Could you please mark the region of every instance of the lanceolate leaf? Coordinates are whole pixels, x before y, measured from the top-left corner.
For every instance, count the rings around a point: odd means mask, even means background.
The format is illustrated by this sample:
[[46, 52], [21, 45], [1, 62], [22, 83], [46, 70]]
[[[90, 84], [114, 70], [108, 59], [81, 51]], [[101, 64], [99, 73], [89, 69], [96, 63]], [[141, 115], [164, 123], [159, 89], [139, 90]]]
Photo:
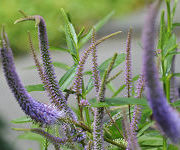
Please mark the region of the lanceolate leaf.
[[59, 84], [62, 90], [65, 90], [70, 84], [74, 78], [74, 77], [76, 73], [76, 71], [77, 65], [73, 65], [61, 78], [59, 81]]
[[44, 91], [45, 90], [43, 86], [43, 84], [38, 84], [34, 85], [30, 85], [26, 86], [25, 87], [28, 92], [37, 91]]
[[80, 46], [79, 45], [80, 49], [91, 37], [93, 32], [93, 28], [94, 28], [96, 32], [105, 24], [109, 21], [110, 18], [114, 15], [114, 11], [111, 12], [96, 24], [95, 24], [91, 30], [89, 31], [87, 35], [80, 40], [79, 44]]
[[11, 122], [15, 124], [19, 124], [24, 123], [32, 122], [32, 119], [26, 116], [21, 117], [16, 119], [13, 119]]
[[105, 102], [97, 103], [94, 99], [90, 101], [91, 105], [91, 107], [106, 107], [115, 106], [130, 105], [128, 104], [135, 105], [139, 105], [148, 106], [146, 99], [142, 98], [141, 99], [133, 98], [132, 97], [128, 98], [117, 97], [115, 98], [107, 98], [106, 97]]

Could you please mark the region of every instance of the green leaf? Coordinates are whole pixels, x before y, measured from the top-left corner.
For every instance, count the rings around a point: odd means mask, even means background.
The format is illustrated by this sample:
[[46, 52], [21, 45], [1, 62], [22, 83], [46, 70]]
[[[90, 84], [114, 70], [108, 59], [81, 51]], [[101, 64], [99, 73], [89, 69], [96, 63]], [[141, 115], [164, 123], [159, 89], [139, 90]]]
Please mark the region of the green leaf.
[[81, 37], [83, 34], [85, 30], [85, 27], [83, 26], [80, 31], [78, 35], [78, 41], [81, 41], [79, 40], [83, 37]]
[[115, 92], [115, 88], [112, 83], [113, 82], [111, 82], [107, 84], [107, 88], [112, 92], [114, 93]]
[[59, 81], [59, 85], [63, 91], [64, 90], [70, 85], [70, 84], [74, 78], [74, 77], [76, 73], [76, 71], [77, 65], [73, 65], [61, 78]]
[[[68, 66], [68, 65], [61, 62], [52, 62], [52, 63], [55, 67], [62, 68], [60, 69], [67, 70], [71, 68]], [[36, 69], [36, 66], [28, 66], [30, 67], [26, 67], [25, 69]], [[41, 66], [43, 66], [42, 63]]]
[[160, 29], [159, 39], [158, 44], [158, 49], [161, 49], [162, 51], [164, 43], [166, 39], [166, 29], [167, 31], [164, 17], [164, 13], [166, 12], [162, 11], [161, 16]]
[[150, 127], [156, 122], [151, 122], [146, 125], [138, 132], [137, 137], [140, 137], [148, 128], [149, 130], [149, 126]]
[[20, 139], [32, 140], [36, 141], [41, 142], [39, 143], [43, 142], [43, 138], [44, 139], [42, 136], [35, 133], [30, 132], [26, 132], [18, 136], [19, 140]]
[[177, 6], [178, 0], [175, 0], [174, 3], [173, 9], [172, 12], [172, 17], [171, 15], [172, 21], [173, 21], [175, 13]]
[[174, 28], [180, 26], [180, 23], [178, 21], [177, 23], [173, 23], [172, 26]]
[[11, 120], [11, 123], [18, 124], [25, 123], [32, 122], [32, 119], [26, 116], [24, 116], [13, 120]]
[[62, 14], [64, 18], [65, 24], [64, 28], [65, 32], [66, 40], [69, 51], [70, 49], [70, 54], [71, 54], [75, 62], [77, 61], [79, 56], [78, 57], [77, 51], [78, 47], [77, 46], [78, 42], [77, 44], [78, 40], [76, 39], [78, 39], [76, 34], [75, 31], [75, 30], [66, 13], [65, 13], [64, 9], [61, 9]]
[[[110, 58], [106, 60], [99, 66], [98, 70], [99, 69], [100, 74], [101, 78], [102, 76], [109, 65], [112, 59], [113, 58]], [[125, 54], [123, 53], [119, 54], [118, 55], [113, 66], [113, 70], [114, 69], [123, 62], [125, 61]], [[91, 77], [88, 82], [88, 84], [86, 88], [86, 94], [91, 91], [94, 85], [93, 84], [93, 77]]]
[[[168, 52], [166, 56], [165, 57], [176, 55], [180, 54], [180, 52], [173, 51], [171, 52], [172, 51]], [[177, 47], [177, 45], [174, 45], [176, 46], [172, 49], [176, 49]]]
[[38, 84], [34, 85], [30, 85], [26, 86], [25, 87], [28, 92], [37, 91], [44, 91], [45, 90], [43, 86], [43, 84]]
[[66, 70], [66, 71], [70, 69], [70, 65], [69, 67], [67, 64], [60, 62], [53, 62], [53, 65], [56, 67]]
[[143, 98], [139, 99], [135, 98], [131, 97], [133, 98], [127, 98], [118, 97], [114, 98], [105, 98], [105, 102], [98, 102], [100, 103], [96, 102], [96, 100], [94, 99], [90, 100], [91, 107], [106, 107], [115, 106], [130, 105], [128, 104], [135, 105], [139, 105], [148, 106], [146, 99]]
[[49, 50], [50, 50], [60, 51], [69, 52], [69, 50], [65, 48], [59, 47], [50, 46]]
[[114, 15], [114, 11], [111, 12], [97, 23], [93, 26], [93, 27], [87, 34], [87, 35], [80, 40], [79, 45], [80, 49], [91, 37], [93, 32], [93, 28], [94, 28], [96, 32], [101, 28], [102, 28], [102, 26], [108, 22], [110, 18]]
[[[112, 97], [116, 97], [126, 86], [126, 84], [122, 84], [124, 85], [121, 85], [117, 91], [115, 91]], [[136, 75], [136, 76], [132, 78], [132, 82], [137, 81], [139, 79], [139, 75]]]

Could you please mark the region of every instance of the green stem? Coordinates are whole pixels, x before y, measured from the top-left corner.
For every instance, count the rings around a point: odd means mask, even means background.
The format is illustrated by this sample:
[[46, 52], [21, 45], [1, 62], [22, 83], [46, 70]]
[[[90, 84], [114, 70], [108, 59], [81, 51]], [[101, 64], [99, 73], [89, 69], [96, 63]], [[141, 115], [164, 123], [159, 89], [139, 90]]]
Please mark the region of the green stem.
[[167, 140], [164, 136], [163, 139], [163, 150], [167, 150]]

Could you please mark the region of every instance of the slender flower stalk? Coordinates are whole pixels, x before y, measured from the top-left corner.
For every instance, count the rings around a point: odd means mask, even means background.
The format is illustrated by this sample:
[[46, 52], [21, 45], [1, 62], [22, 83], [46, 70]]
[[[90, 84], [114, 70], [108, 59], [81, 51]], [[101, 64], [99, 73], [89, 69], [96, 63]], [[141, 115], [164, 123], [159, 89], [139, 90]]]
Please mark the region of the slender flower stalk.
[[[131, 130], [135, 133], [138, 128], [138, 124], [141, 117], [141, 112], [142, 106], [138, 105], [135, 105], [134, 108], [133, 116], [132, 121], [130, 124], [130, 126]], [[141, 75], [138, 81], [137, 90], [136, 92], [137, 94], [136, 98], [141, 98], [144, 88], [144, 77], [145, 76]]]
[[159, 1], [155, 1], [155, 3], [151, 4], [148, 10], [148, 14], [146, 17], [145, 23], [142, 36], [142, 40], [144, 52], [143, 61], [143, 69], [145, 80], [145, 84], [147, 92], [147, 98], [150, 106], [153, 112], [154, 117], [162, 132], [170, 138], [172, 142], [176, 143], [180, 143], [180, 118], [179, 113], [172, 108], [168, 103], [165, 97], [162, 87], [161, 87], [156, 66], [154, 62], [154, 51], [153, 53], [154, 47], [154, 43], [155, 35], [154, 37], [155, 31], [155, 21], [160, 3], [160, 1], [158, 0]]
[[123, 119], [122, 123], [123, 127], [124, 137], [127, 142], [127, 145], [126, 150], [140, 150], [139, 143], [138, 145], [137, 138], [135, 133], [131, 128], [130, 122], [129, 124], [126, 114], [126, 112], [124, 109], [123, 111]]
[[132, 86], [131, 84], [132, 80], [131, 82], [132, 78], [132, 65], [131, 50], [131, 41], [132, 33], [132, 29], [130, 28], [128, 32], [127, 42], [126, 51], [126, 60], [125, 65], [126, 63], [125, 68], [125, 81], [127, 89], [127, 97], [130, 97], [131, 95], [131, 86]]
[[[94, 111], [94, 125], [93, 132], [94, 150], [102, 150], [104, 149], [104, 145], [103, 130], [103, 122], [104, 112], [104, 108], [102, 107], [98, 108], [95, 108]], [[117, 53], [114, 54], [116, 55], [114, 55], [110, 64], [108, 68], [105, 72], [102, 80], [101, 83], [98, 94], [97, 101], [99, 102], [103, 102], [105, 101], [105, 97], [106, 83], [113, 66], [117, 57]]]
[[[125, 81], [127, 92], [127, 97], [131, 97], [131, 93], [132, 85], [131, 86], [132, 82], [131, 84], [132, 80], [132, 66], [131, 62], [132, 64], [131, 60], [132, 62], [131, 57], [131, 39], [132, 29], [130, 28], [128, 32], [127, 42], [125, 43], [127, 43], [126, 50], [126, 55], [125, 70]], [[129, 119], [131, 123], [131, 107], [132, 106], [128, 105], [129, 113]]]
[[[128, 143], [127, 150], [137, 150], [141, 148], [139, 147], [136, 135], [136, 131], [138, 128], [138, 124], [141, 117], [141, 111], [142, 107], [138, 105], [135, 105], [134, 108], [133, 117], [131, 123], [127, 125], [129, 126], [127, 130], [126, 128], [126, 132], [128, 133], [127, 135], [127, 139]], [[142, 93], [144, 88], [144, 79], [143, 74], [139, 79], [137, 87], [137, 96], [135, 97], [140, 98], [141, 98]]]
[[30, 32], [28, 32], [29, 40], [30, 47], [34, 61], [38, 72], [42, 82], [44, 85], [45, 90], [48, 92], [48, 97], [49, 95], [52, 100], [54, 104], [55, 102], [56, 104], [56, 100], [51, 90], [51, 87], [49, 85], [48, 79], [47, 81], [42, 67], [39, 61], [37, 56], [32, 42], [32, 38], [31, 37]]
[[[100, 85], [100, 74], [98, 69], [97, 56], [97, 50], [95, 45], [92, 49], [92, 69], [94, 70], [92, 70], [94, 82], [95, 90], [96, 90], [96, 94], [98, 94]], [[95, 38], [95, 28], [93, 31], [92, 39], [92, 43], [94, 46], [96, 41]]]
[[87, 59], [91, 51], [91, 49], [89, 48], [85, 50], [84, 50], [82, 54], [81, 55], [77, 69], [75, 78], [74, 83], [74, 91], [75, 91], [77, 95], [82, 94], [82, 89], [83, 75], [84, 66]]
[[12, 51], [9, 45], [9, 42], [6, 34], [3, 28], [2, 33], [2, 44], [1, 55], [3, 68], [6, 79], [9, 86], [11, 90], [19, 104], [23, 111], [34, 120], [42, 124], [46, 124], [50, 125], [51, 124], [55, 124], [59, 118], [66, 117], [63, 115], [65, 115], [62, 111], [58, 111], [56, 108], [52, 107], [37, 101], [30, 96], [24, 87], [20, 80], [15, 68]]

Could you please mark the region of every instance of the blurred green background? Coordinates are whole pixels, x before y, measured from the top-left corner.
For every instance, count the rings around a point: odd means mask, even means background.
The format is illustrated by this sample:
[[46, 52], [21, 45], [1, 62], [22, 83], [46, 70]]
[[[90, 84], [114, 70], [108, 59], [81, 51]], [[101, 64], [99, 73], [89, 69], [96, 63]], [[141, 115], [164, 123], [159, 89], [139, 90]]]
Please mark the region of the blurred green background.
[[61, 16], [60, 9], [62, 8], [71, 15], [71, 19], [77, 30], [80, 30], [81, 27], [84, 26], [88, 29], [92, 25], [107, 14], [113, 10], [115, 10], [114, 18], [117, 17], [124, 17], [134, 11], [135, 11], [143, 6], [146, 0], [0, 0], [0, 24], [5, 24], [6, 29], [11, 45], [16, 56], [25, 53], [29, 48], [27, 37], [27, 31], [31, 31], [34, 39], [37, 43], [37, 36], [34, 22], [26, 22], [18, 24], [14, 24], [14, 21], [23, 16], [17, 10], [22, 10], [28, 15], [35, 15], [37, 14], [43, 16], [45, 20], [47, 25], [47, 29], [49, 40], [50, 45], [53, 46], [58, 47], [63, 45], [65, 40], [63, 33], [63, 29], [61, 27], [63, 24], [62, 14]]

